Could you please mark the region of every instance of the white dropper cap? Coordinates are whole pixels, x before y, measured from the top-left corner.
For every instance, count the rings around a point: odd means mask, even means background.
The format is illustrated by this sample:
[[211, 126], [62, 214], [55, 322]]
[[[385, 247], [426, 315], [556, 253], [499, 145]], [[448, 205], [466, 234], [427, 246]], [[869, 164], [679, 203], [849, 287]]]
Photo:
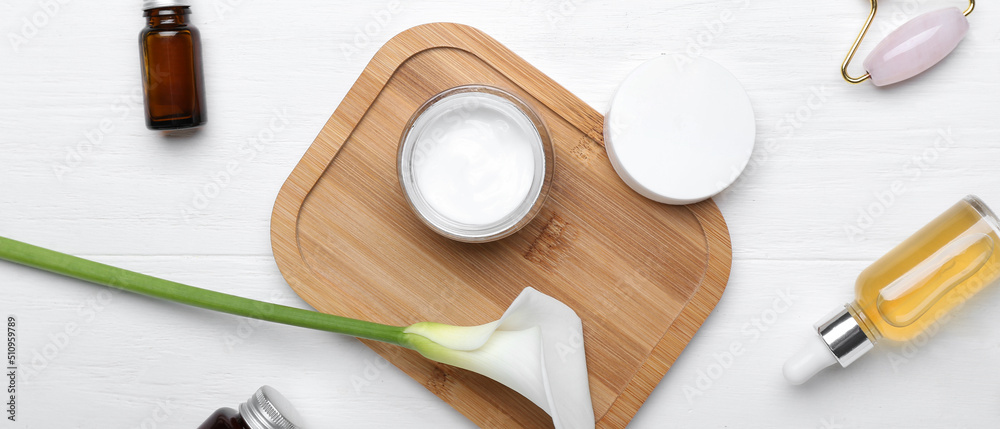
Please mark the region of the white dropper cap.
[[797, 353], [787, 360], [783, 367], [783, 375], [788, 382], [794, 385], [800, 385], [807, 381], [823, 369], [837, 362], [837, 360], [828, 345], [818, 335], [809, 339]]
[[791, 357], [785, 364], [783, 368], [783, 375], [789, 383], [796, 385], [802, 384], [823, 369], [835, 363], [839, 363], [842, 367], [846, 367], [873, 348], [875, 343], [865, 332], [861, 325], [851, 312], [849, 304], [835, 310], [815, 326], [817, 336], [810, 338], [799, 352]]

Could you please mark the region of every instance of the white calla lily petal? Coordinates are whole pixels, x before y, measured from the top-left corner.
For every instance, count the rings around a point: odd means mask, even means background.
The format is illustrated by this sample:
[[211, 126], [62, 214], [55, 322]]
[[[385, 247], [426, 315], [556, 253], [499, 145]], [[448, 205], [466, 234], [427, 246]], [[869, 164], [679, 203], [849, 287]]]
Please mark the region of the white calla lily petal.
[[499, 324], [500, 320], [477, 326], [459, 326], [430, 322], [423, 322], [408, 326], [404, 332], [423, 336], [448, 349], [469, 351], [478, 349], [486, 343]]
[[507, 386], [529, 399], [550, 415], [557, 429], [593, 428], [595, 424], [583, 345], [582, 322], [573, 310], [561, 302], [529, 287], [518, 296], [499, 320], [479, 326], [463, 327], [433, 323], [419, 323], [406, 328], [406, 333], [420, 336], [427, 341], [413, 340], [414, 347], [427, 358], [482, 374]]

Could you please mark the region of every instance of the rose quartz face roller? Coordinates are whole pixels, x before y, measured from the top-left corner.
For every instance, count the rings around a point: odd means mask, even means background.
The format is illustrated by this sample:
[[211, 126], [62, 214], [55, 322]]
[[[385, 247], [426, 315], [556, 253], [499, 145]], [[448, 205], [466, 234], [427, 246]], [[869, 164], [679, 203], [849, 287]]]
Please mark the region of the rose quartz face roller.
[[845, 80], [852, 83], [860, 83], [870, 78], [876, 86], [890, 85], [913, 77], [923, 72], [942, 60], [954, 49], [965, 36], [969, 27], [967, 16], [973, 11], [975, 4], [974, 0], [970, 0], [968, 8], [962, 11], [957, 8], [948, 8], [925, 13], [907, 22], [892, 32], [876, 46], [864, 62], [866, 73], [858, 78], [850, 76], [847, 69], [875, 16], [877, 9], [877, 0], [871, 0], [871, 11], [862, 29], [842, 64], [841, 71]]

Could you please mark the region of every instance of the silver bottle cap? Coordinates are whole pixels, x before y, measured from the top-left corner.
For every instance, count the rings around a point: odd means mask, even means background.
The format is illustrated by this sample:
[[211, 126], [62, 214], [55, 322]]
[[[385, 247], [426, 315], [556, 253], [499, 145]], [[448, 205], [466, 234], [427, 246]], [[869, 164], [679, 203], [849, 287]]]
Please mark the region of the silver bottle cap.
[[191, 6], [191, 1], [185, 0], [143, 0], [142, 4], [142, 8], [144, 11], [157, 8], [166, 7], [172, 7]]
[[816, 325], [817, 332], [833, 354], [837, 361], [842, 367], [846, 367], [873, 348], [874, 344], [865, 333], [855, 318], [846, 306], [832, 313], [822, 321]]
[[782, 369], [783, 375], [791, 384], [798, 385], [805, 382], [828, 366], [838, 363], [843, 367], [850, 365], [862, 355], [874, 347], [874, 343], [864, 332], [859, 323], [850, 312], [848, 305], [835, 311], [815, 325], [818, 336], [810, 338], [799, 351], [786, 361]]
[[249, 427], [253, 429], [301, 429], [303, 419], [287, 399], [272, 387], [265, 385], [259, 389], [247, 402], [240, 405], [239, 412]]

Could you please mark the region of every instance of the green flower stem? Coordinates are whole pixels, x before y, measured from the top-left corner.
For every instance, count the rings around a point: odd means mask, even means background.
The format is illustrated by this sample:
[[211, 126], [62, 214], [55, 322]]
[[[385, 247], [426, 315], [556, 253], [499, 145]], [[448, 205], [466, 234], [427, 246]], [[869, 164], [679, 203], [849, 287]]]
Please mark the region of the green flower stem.
[[411, 335], [403, 333], [405, 328], [364, 321], [264, 302], [194, 287], [103, 264], [6, 238], [0, 236], [0, 259], [90, 282], [149, 296], [207, 309], [278, 323], [326, 331], [389, 343], [411, 348]]

